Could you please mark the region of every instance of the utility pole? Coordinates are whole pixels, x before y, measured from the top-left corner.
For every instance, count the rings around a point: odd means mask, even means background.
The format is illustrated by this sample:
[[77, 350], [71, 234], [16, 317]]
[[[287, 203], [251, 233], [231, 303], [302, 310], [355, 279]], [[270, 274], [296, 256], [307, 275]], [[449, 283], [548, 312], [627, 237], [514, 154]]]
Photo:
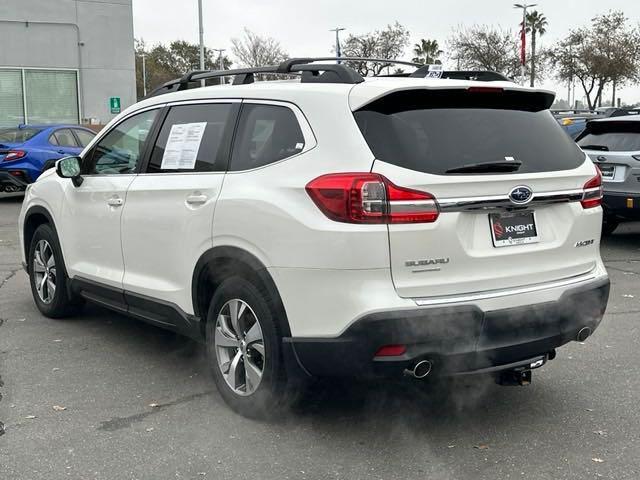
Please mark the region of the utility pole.
[[523, 15], [522, 19], [521, 42], [521, 81], [524, 86], [526, 83], [525, 76], [526, 54], [526, 16], [527, 8], [533, 7], [538, 4], [514, 4], [514, 8], [522, 9]]
[[[215, 49], [215, 48], [211, 50], [218, 52], [219, 53], [218, 64], [218, 69], [220, 70], [224, 70], [224, 60], [222, 54], [226, 49]], [[224, 76], [219, 78], [221, 78], [221, 84], [225, 84], [226, 82], [225, 78]]]
[[[205, 70], [204, 40], [203, 21], [202, 4], [202, 0], [198, 0], [199, 29], [199, 46], [200, 66], [200, 70]], [[201, 87], [205, 87], [205, 80], [201, 80]]]
[[143, 87], [143, 97], [147, 97], [147, 88], [146, 83], [147, 85], [146, 78], [146, 55], [147, 54], [143, 53], [141, 54], [142, 60], [142, 67]]
[[[347, 28], [341, 27], [337, 27], [333, 29], [328, 30], [335, 32], [335, 48], [336, 56], [337, 58], [341, 57], [340, 45], [339, 38], [339, 32], [344, 30]], [[337, 60], [337, 64], [339, 64], [342, 62], [339, 60]]]

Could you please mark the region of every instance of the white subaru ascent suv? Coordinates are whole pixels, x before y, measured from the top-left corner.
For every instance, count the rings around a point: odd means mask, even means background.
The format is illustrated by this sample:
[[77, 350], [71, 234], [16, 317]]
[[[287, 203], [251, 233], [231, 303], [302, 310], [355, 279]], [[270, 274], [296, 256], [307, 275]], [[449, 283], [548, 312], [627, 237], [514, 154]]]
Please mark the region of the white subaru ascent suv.
[[[602, 217], [601, 174], [577, 145], [562, 131], [548, 110], [554, 99], [553, 92], [522, 87], [494, 72], [434, 72], [423, 66], [410, 74], [365, 79], [346, 63], [322, 63], [305, 58], [256, 69], [190, 73], [159, 88], [153, 95], [120, 113], [78, 156], [62, 159], [28, 188], [19, 221], [22, 252], [36, 306], [46, 317], [65, 317], [86, 300], [205, 342], [217, 388], [230, 406], [246, 416], [263, 416], [287, 402], [300, 378], [326, 376], [447, 376], [479, 372], [528, 384], [532, 369], [542, 366], [567, 342], [586, 339], [602, 322], [610, 284], [599, 251]], [[202, 81], [224, 76], [234, 78], [233, 84], [197, 88]], [[254, 82], [255, 74], [299, 76], [292, 80]]]

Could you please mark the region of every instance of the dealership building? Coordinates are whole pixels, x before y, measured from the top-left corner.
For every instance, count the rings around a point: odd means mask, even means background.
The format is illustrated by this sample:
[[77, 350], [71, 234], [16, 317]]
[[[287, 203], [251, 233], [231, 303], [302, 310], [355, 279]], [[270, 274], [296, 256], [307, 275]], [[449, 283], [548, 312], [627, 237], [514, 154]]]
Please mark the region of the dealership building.
[[84, 123], [105, 124], [121, 110], [134, 103], [136, 98], [132, 0], [0, 0], [0, 126], [13, 126], [23, 123]]

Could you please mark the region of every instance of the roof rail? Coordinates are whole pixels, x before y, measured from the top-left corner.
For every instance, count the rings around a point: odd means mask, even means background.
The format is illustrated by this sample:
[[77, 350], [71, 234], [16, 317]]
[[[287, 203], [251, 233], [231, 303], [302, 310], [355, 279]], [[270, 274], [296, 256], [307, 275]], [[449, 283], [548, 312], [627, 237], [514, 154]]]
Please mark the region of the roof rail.
[[302, 82], [345, 83], [354, 84], [364, 81], [361, 75], [348, 66], [340, 64], [314, 64], [310, 62], [334, 59], [336, 57], [323, 57], [321, 58], [295, 58], [284, 61], [278, 65], [250, 68], [208, 71], [199, 70], [188, 72], [180, 78], [165, 83], [151, 92], [150, 97], [166, 93], [188, 89], [191, 85], [203, 80], [231, 76], [235, 77], [233, 85], [254, 83], [254, 74], [289, 75], [302, 75]]
[[[312, 57], [294, 58], [286, 60], [277, 65], [227, 70], [196, 70], [188, 72], [180, 78], [169, 81], [152, 91], [149, 97], [196, 87], [200, 81], [205, 80], [230, 76], [234, 77], [233, 85], [249, 84], [255, 82], [255, 75], [301, 75], [301, 83], [338, 83], [357, 84], [365, 80], [357, 71], [341, 62], [368, 62], [392, 65], [397, 64], [418, 67], [416, 71], [410, 74], [403, 74], [403, 76], [422, 78], [426, 76], [430, 66], [419, 63], [397, 60], [363, 57]], [[487, 71], [443, 71], [440, 78], [453, 79], [487, 81], [513, 81], [507, 77], [499, 73]], [[315, 64], [322, 61], [336, 61], [336, 64]]]

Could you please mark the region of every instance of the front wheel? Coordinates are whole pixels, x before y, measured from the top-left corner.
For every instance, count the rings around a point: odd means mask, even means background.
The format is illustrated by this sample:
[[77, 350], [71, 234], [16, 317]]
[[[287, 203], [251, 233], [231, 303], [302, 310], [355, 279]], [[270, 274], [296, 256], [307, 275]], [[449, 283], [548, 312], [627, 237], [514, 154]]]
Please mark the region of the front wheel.
[[251, 282], [241, 277], [233, 277], [224, 281], [214, 293], [207, 316], [206, 333], [207, 350], [211, 369], [220, 394], [231, 408], [242, 415], [251, 418], [266, 418], [275, 416], [293, 401], [294, 397], [287, 378], [282, 349], [282, 335], [275, 317], [276, 313], [267, 294]]
[[37, 307], [43, 315], [52, 318], [60, 318], [68, 316], [76, 312], [79, 302], [70, 295], [67, 286], [67, 280], [61, 252], [55, 232], [49, 224], [43, 224], [38, 227], [34, 233], [29, 249], [28, 260], [28, 270], [32, 294]]

